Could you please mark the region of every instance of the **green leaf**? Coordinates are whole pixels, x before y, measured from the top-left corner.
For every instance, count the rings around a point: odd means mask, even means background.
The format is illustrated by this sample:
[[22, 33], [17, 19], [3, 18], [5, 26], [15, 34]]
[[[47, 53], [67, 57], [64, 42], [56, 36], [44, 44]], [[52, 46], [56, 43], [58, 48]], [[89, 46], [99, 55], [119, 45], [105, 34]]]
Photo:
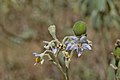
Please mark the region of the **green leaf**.
[[86, 28], [86, 23], [82, 21], [79, 21], [75, 23], [73, 27], [74, 34], [77, 36], [82, 36], [80, 35], [86, 34], [87, 26]]
[[48, 28], [49, 32], [54, 39], [56, 39], [56, 29], [55, 25], [50, 25]]
[[108, 74], [107, 72], [108, 76], [108, 80], [114, 80], [115, 74], [114, 75], [114, 70], [110, 65], [108, 68]]
[[94, 10], [92, 13], [91, 18], [92, 16], [92, 21], [93, 27], [96, 31], [97, 30], [100, 28], [101, 24], [101, 19], [99, 14], [98, 16], [98, 11]]
[[95, 0], [96, 2], [96, 9], [100, 11], [105, 11], [106, 5], [106, 0]]
[[60, 51], [58, 55], [58, 60], [60, 65], [64, 72], [66, 71], [65, 58], [64, 60], [65, 54], [64, 56], [64, 51]]
[[65, 64], [68, 69], [69, 69], [70, 65], [70, 59], [66, 60], [68, 59], [65, 59]]

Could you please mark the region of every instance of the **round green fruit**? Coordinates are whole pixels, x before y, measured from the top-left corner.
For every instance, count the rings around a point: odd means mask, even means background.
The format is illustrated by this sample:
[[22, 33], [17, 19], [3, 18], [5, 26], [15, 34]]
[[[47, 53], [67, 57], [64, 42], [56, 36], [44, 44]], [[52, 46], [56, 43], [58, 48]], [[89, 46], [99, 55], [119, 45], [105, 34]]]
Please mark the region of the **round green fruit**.
[[86, 34], [87, 29], [86, 24], [86, 23], [82, 21], [79, 21], [75, 23], [73, 27], [74, 34], [77, 36], [82, 36], [80, 35]]

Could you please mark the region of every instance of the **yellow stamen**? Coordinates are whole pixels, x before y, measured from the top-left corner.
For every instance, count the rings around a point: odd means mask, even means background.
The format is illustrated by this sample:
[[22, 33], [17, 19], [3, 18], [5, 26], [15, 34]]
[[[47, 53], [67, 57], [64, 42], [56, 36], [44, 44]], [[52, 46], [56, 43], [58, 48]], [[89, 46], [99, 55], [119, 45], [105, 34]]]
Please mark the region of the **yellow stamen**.
[[70, 56], [68, 52], [65, 52], [65, 54], [66, 58], [70, 58]]
[[65, 49], [65, 45], [64, 45], [60, 43], [59, 45], [58, 43], [57, 47], [60, 49], [64, 49], [63, 50]]
[[39, 63], [41, 61], [40, 58], [41, 57], [36, 57], [35, 59], [36, 63]]
[[79, 45], [77, 46], [81, 48], [82, 46], [81, 42], [80, 44], [76, 44]]
[[92, 41], [88, 40], [87, 41], [90, 46], [92, 46]]

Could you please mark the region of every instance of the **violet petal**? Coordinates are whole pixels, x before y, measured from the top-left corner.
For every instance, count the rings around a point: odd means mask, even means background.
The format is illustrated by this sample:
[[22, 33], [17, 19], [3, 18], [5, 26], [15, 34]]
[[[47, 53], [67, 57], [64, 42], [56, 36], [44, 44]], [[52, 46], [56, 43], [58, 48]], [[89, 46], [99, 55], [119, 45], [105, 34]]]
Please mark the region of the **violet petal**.
[[82, 36], [80, 39], [80, 42], [83, 43], [87, 42], [87, 40], [86, 36]]
[[85, 43], [82, 44], [83, 49], [88, 50], [92, 50], [91, 46], [89, 44]]

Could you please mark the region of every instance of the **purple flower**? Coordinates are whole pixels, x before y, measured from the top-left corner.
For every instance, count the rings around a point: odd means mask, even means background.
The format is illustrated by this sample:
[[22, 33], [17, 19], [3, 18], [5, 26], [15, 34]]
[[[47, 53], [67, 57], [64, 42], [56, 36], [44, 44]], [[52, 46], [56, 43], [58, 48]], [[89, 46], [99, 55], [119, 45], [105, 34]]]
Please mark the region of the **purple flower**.
[[58, 50], [58, 48], [56, 47], [52, 47], [51, 45], [51, 49], [54, 54], [56, 54]]
[[53, 54], [56, 54], [58, 50], [58, 49], [55, 43], [53, 42], [43, 41], [46, 45], [43, 47], [47, 50], [51, 50]]
[[34, 65], [38, 64], [40, 62], [42, 65], [44, 61], [43, 57], [45, 53], [46, 52], [39, 54], [35, 52], [33, 54], [36, 58], [35, 57], [35, 61]]
[[65, 44], [66, 46], [66, 50], [75, 50], [78, 54], [79, 57], [83, 52], [85, 50], [92, 50], [91, 46], [90, 45], [87, 40], [87, 37], [85, 36], [83, 36], [79, 38], [75, 36], [70, 36], [70, 40], [68, 41], [64, 42], [66, 43], [67, 42], [67, 44]]

